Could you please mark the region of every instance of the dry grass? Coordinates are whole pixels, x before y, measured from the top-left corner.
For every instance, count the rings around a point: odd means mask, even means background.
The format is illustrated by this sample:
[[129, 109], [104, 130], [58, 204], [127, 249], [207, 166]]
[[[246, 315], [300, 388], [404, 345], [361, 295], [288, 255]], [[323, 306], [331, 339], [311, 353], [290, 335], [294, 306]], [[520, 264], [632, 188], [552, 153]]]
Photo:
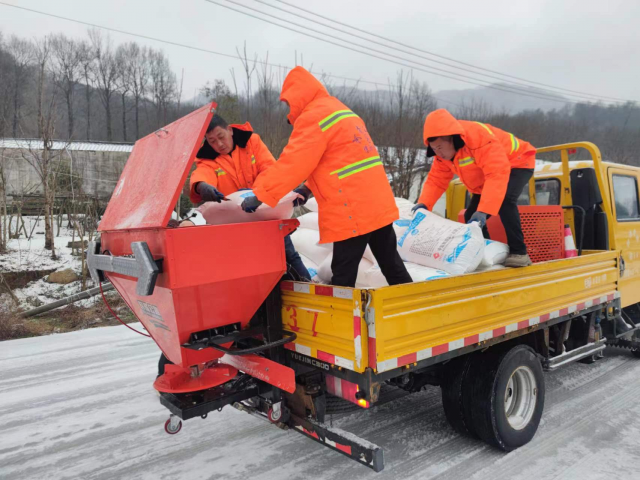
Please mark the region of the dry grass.
[[[114, 318], [101, 300], [91, 307], [80, 307], [72, 305], [54, 310], [32, 318], [20, 318], [18, 312], [0, 312], [0, 341], [14, 339], [60, 333], [97, 327], [119, 325], [118, 320]], [[107, 295], [108, 300], [111, 307], [125, 323], [136, 322], [136, 318], [119, 296], [115, 295]]]

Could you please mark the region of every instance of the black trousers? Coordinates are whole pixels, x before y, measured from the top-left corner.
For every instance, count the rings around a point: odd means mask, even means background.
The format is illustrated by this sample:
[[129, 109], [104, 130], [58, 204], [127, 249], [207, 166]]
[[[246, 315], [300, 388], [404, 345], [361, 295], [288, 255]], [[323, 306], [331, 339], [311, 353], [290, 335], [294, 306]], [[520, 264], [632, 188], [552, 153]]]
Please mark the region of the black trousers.
[[[524, 255], [527, 251], [522, 230], [520, 216], [517, 205], [518, 198], [529, 181], [533, 174], [533, 169], [512, 169], [509, 180], [505, 197], [499, 212], [500, 217], [506, 233], [507, 239], [511, 254]], [[468, 222], [472, 215], [476, 212], [482, 195], [474, 194], [465, 213], [465, 221]], [[490, 239], [486, 225], [483, 230], [484, 238]]]
[[331, 285], [350, 287], [355, 286], [359, 265], [367, 245], [370, 245], [372, 252], [378, 263], [389, 285], [394, 285], [413, 282], [397, 251], [397, 240], [392, 224], [369, 233], [334, 243], [332, 264], [331, 264], [333, 275]]

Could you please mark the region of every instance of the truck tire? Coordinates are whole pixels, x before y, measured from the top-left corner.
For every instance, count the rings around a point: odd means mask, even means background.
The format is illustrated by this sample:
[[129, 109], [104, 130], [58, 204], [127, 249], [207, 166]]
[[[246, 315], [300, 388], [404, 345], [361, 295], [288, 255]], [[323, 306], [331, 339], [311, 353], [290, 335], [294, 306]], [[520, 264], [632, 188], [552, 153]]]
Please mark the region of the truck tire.
[[469, 406], [472, 400], [466, 390], [469, 383], [467, 377], [472, 358], [476, 358], [474, 354], [469, 354], [452, 360], [445, 371], [445, 377], [441, 385], [442, 395], [442, 402], [446, 418], [454, 430], [460, 434], [473, 437], [477, 437], [476, 433], [471, 424], [470, 410]]
[[545, 388], [542, 366], [532, 349], [524, 345], [519, 345], [507, 350], [489, 351], [481, 355], [472, 365], [467, 376], [470, 382], [470, 388], [475, 407], [470, 411], [471, 422], [478, 437], [490, 444], [505, 451], [511, 451], [529, 442], [535, 434], [539, 425], [544, 406]]

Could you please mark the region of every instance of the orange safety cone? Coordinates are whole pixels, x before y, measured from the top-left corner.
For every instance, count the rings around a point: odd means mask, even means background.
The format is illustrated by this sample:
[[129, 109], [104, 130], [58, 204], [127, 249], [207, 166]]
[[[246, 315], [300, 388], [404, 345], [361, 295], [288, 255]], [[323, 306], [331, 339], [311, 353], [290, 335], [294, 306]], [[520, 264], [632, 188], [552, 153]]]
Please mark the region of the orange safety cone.
[[572, 233], [569, 225], [565, 223], [564, 235], [565, 235], [564, 239], [565, 243], [565, 258], [575, 257], [578, 255]]

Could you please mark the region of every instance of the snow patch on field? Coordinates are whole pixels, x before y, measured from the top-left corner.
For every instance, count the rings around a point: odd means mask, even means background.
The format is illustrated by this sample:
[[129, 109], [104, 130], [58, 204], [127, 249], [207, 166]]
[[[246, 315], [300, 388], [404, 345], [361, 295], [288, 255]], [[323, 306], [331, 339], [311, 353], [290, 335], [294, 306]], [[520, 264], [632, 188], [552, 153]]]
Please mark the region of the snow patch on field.
[[[73, 230], [67, 227], [67, 220], [65, 219], [60, 229], [60, 235], [54, 238], [55, 249], [57, 257], [56, 261], [51, 258], [51, 251], [45, 249], [44, 218], [24, 217], [27, 232], [33, 233], [30, 239], [25, 237], [23, 231], [21, 238], [9, 240], [7, 253], [0, 255], [0, 272], [9, 274], [32, 271], [73, 269], [79, 276], [81, 272], [81, 260], [79, 256], [72, 255], [72, 249], [66, 245], [73, 240], [79, 241], [78, 236], [73, 237]], [[47, 283], [43, 278], [31, 282], [24, 287], [12, 290], [20, 303], [20, 308], [29, 309], [72, 295], [81, 291], [81, 282], [77, 281], [64, 285]], [[16, 306], [7, 293], [1, 293], [0, 298], [0, 308], [10, 308]], [[75, 304], [81, 306], [92, 306], [97, 299], [93, 298], [81, 301]], [[88, 288], [94, 285], [89, 277], [87, 283]], [[57, 233], [57, 225], [54, 225], [54, 233]], [[17, 219], [13, 219], [13, 230]]]

